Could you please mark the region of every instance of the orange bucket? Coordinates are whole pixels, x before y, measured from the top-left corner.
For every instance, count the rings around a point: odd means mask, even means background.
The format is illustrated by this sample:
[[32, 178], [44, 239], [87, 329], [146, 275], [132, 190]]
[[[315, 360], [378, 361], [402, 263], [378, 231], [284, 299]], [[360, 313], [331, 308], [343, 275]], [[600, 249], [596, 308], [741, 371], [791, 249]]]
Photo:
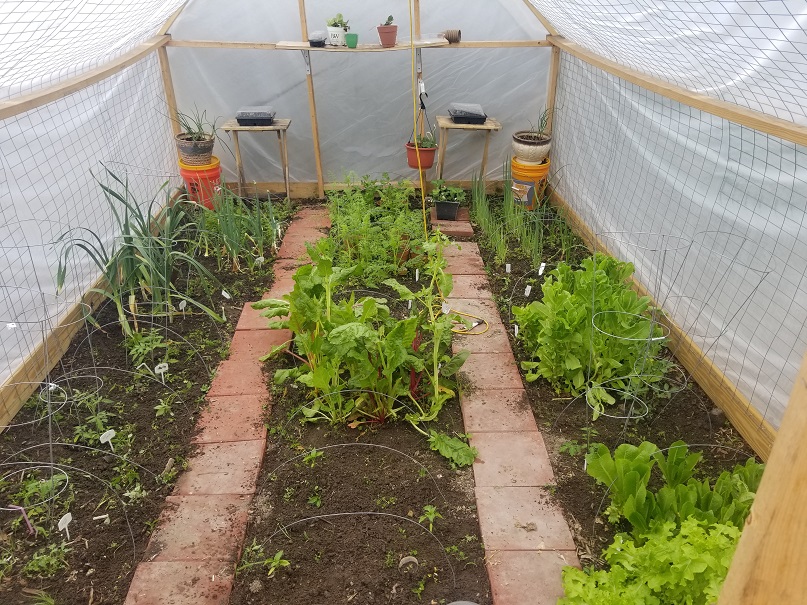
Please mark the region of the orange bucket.
[[213, 155], [211, 164], [195, 166], [186, 164], [180, 160], [179, 163], [180, 169], [180, 173], [185, 182], [190, 199], [197, 203], [203, 205], [209, 209], [213, 209], [213, 199], [221, 181], [221, 168], [219, 159]]
[[548, 157], [542, 163], [524, 162], [512, 157], [511, 164], [512, 186], [514, 196], [514, 200], [519, 201], [527, 210], [533, 210], [541, 190], [540, 184], [547, 178], [550, 168], [550, 161]]

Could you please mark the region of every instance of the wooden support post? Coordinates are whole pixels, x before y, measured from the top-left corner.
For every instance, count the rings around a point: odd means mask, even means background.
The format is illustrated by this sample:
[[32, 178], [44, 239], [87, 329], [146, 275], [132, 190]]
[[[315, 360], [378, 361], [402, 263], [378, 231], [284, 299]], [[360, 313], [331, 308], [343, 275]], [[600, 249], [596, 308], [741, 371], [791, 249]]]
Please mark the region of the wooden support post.
[[[316, 168], [317, 173], [318, 195], [321, 198], [325, 196], [324, 184], [321, 155], [317, 116], [313, 79], [313, 72], [308, 51], [302, 51], [305, 57], [307, 74], [306, 75], [310, 116]], [[303, 41], [308, 39], [307, 23], [305, 7], [305, 0], [298, 0], [302, 37]]]
[[551, 135], [554, 112], [556, 101], [557, 86], [560, 66], [560, 50], [557, 46], [553, 46], [552, 51], [549, 76], [548, 79], [546, 99], [547, 121], [545, 131]]
[[421, 35], [421, 28], [420, 5], [420, 0], [413, 0], [413, 19], [414, 35], [415, 39], [420, 39]]
[[175, 136], [181, 133], [181, 128], [177, 118], [177, 103], [170, 68], [167, 50], [166, 46], [161, 46], [158, 50], [158, 56], [168, 112], [173, 132]]
[[802, 605], [807, 597], [807, 518], [802, 507], [804, 496], [807, 492], [807, 450], [804, 446], [804, 436], [807, 432], [807, 356], [805, 356], [798, 375], [765, 471], [719, 598], [718, 605]]

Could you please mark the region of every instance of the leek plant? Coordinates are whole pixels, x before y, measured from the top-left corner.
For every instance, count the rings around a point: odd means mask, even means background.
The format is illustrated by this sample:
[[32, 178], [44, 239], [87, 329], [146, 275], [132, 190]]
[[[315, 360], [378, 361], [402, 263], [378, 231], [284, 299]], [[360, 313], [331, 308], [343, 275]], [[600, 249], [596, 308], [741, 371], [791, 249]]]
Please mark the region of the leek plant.
[[[178, 291], [173, 283], [174, 275], [180, 268], [185, 268], [210, 281], [216, 281], [214, 276], [194, 258], [181, 250], [187, 246], [191, 225], [187, 218], [184, 201], [171, 202], [164, 185], [150, 202], [143, 204], [136, 202], [127, 183], [107, 168], [106, 173], [114, 183], [112, 188], [98, 181], [113, 215], [115, 230], [119, 235], [110, 245], [100, 235], [85, 227], [71, 229], [60, 236], [56, 242], [62, 244], [57, 272], [57, 287], [60, 291], [66, 283], [68, 263], [76, 251], [82, 251], [100, 271], [104, 279], [103, 286], [90, 290], [102, 294], [114, 304], [124, 334], [131, 335], [132, 329], [125, 311], [127, 307], [134, 320], [135, 331], [139, 305], [150, 304], [154, 313], [172, 313], [176, 299], [193, 305], [217, 321], [224, 321], [215, 311], [186, 294]], [[165, 193], [164, 204], [159, 202], [160, 193]]]

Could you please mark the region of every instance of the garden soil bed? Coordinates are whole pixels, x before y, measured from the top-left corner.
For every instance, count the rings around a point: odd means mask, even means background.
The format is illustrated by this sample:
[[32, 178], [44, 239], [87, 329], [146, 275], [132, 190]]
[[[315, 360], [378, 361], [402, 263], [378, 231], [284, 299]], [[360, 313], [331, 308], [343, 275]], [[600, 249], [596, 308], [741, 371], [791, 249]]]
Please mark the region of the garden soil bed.
[[[30, 512], [39, 534], [30, 537], [19, 512], [0, 510], [0, 601], [5, 605], [29, 605], [40, 589], [61, 605], [119, 605], [124, 602], [134, 569], [141, 558], [177, 474], [192, 451], [196, 423], [214, 369], [225, 356], [244, 303], [259, 299], [272, 283], [271, 266], [256, 273], [217, 272], [213, 258], [200, 259], [221, 281], [214, 291], [226, 290], [230, 297], [214, 296], [217, 311], [226, 315], [223, 325], [197, 313], [168, 323], [169, 333], [158, 325], [158, 332], [174, 343], [165, 385], [153, 378], [135, 376], [112, 305], [106, 305], [93, 315], [104, 329], [81, 329], [49, 379], [63, 385], [61, 376], [70, 375], [69, 387], [102, 397], [98, 410], [108, 414], [101, 425], [131, 435], [131, 448], [118, 446], [114, 454], [107, 445], [94, 442], [94, 448], [74, 443], [75, 427], [97, 428], [88, 408], [70, 401], [56, 410], [48, 424], [46, 409], [34, 396], [14, 420], [14, 425], [0, 436], [0, 455], [6, 472], [55, 462], [57, 478], [66, 471], [67, 487], [53, 500]], [[23, 573], [23, 566], [49, 545], [64, 544], [68, 548], [63, 569], [47, 579]], [[4, 502], [23, 488], [19, 471], [0, 486], [0, 502]], [[68, 510], [72, 515], [69, 537], [56, 528], [56, 521]], [[176, 392], [165, 415], [157, 416], [154, 408]], [[33, 471], [40, 481], [50, 477], [50, 466]], [[34, 496], [29, 500], [33, 510], [39, 500]], [[147, 360], [150, 367], [161, 359], [155, 357]], [[165, 473], [171, 458], [174, 468]]]
[[[546, 380], [540, 378], [534, 382], [527, 382], [522, 369], [522, 376], [535, 417], [549, 451], [556, 482], [553, 495], [561, 507], [574, 536], [581, 564], [601, 566], [600, 553], [612, 540], [615, 533], [628, 528], [610, 525], [602, 514], [609, 503], [606, 490], [584, 471], [584, 459], [588, 443], [603, 443], [612, 450], [623, 442], [637, 444], [647, 440], [664, 449], [679, 439], [689, 444], [691, 450], [703, 452], [704, 456], [696, 471], [697, 478], [713, 478], [754, 456], [753, 451], [693, 379], [689, 376], [684, 389], [670, 397], [643, 398], [649, 412], [642, 418], [629, 421], [602, 417], [593, 423], [584, 398], [573, 399], [570, 395], [556, 393]], [[510, 265], [510, 272], [494, 261], [494, 251], [487, 247], [478, 225], [474, 226], [490, 284], [517, 361], [529, 359], [521, 341], [515, 338], [510, 307], [541, 299], [543, 278], [527, 258], [516, 251], [517, 242], [510, 241], [506, 262]], [[546, 272], [551, 271], [562, 256], [560, 250], [546, 247]], [[589, 253], [579, 240], [567, 261], [575, 265]], [[681, 372], [674, 371], [670, 378], [681, 384]], [[527, 284], [532, 286], [529, 298], [524, 295]]]

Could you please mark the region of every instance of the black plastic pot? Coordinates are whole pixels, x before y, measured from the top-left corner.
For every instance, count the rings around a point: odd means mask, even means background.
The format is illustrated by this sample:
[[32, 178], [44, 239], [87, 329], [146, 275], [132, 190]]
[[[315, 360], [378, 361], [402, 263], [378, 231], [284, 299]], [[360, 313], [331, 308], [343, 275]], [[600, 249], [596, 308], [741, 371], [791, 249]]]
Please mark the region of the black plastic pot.
[[436, 211], [436, 218], [439, 220], [449, 220], [454, 221], [456, 219], [460, 203], [456, 201], [435, 201]]

